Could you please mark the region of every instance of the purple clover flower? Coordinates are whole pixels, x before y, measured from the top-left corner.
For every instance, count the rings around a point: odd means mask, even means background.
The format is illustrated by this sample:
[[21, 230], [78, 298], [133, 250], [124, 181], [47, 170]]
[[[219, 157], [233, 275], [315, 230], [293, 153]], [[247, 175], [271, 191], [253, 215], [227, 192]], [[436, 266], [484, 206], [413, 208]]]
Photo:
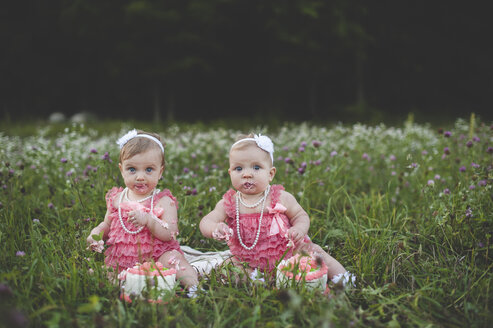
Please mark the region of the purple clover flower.
[[305, 151], [305, 147], [304, 146], [300, 146], [298, 149], [298, 152], [304, 152]]
[[389, 156], [389, 158], [391, 161], [395, 161], [396, 160], [396, 156], [392, 154]]
[[431, 179], [427, 181], [427, 185], [430, 186], [434, 186], [435, 183], [434, 180]]
[[17, 251], [16, 254], [16, 256], [21, 257], [25, 256], [27, 254], [23, 251]]
[[465, 166], [461, 166], [459, 169], [460, 172], [465, 172], [466, 171], [466, 167]]
[[474, 185], [470, 185], [469, 188], [469, 190], [473, 190], [477, 187]]
[[186, 175], [187, 172], [188, 174], [190, 170], [186, 167], [183, 169], [183, 171]]
[[303, 174], [305, 173], [305, 168], [304, 167], [300, 167], [299, 169], [298, 167], [298, 173], [302, 175]]
[[420, 153], [424, 156], [428, 154], [428, 151], [426, 150], [424, 150]]
[[54, 204], [50, 202], [48, 205], [49, 210], [50, 209], [53, 209], [54, 208]]
[[96, 154], [98, 152], [95, 148], [91, 148], [90, 151], [90, 153]]
[[479, 168], [480, 166], [480, 165], [473, 162], [471, 163], [471, 167], [475, 168]]
[[472, 140], [475, 142], [480, 142], [480, 138], [476, 136], [474, 136]]
[[487, 149], [487, 153], [491, 154], [492, 152], [493, 154], [493, 147], [489, 146]]
[[312, 145], [316, 148], [320, 147], [322, 144], [320, 141], [316, 140], [314, 140], [313, 142], [312, 140]]
[[335, 150], [331, 152], [330, 155], [332, 157], [336, 156], [338, 154], [337, 151], [336, 152]]
[[449, 188], [445, 188], [443, 191], [443, 193], [448, 195], [449, 193], [450, 195], [450, 191]]
[[438, 174], [436, 174], [434, 177], [435, 180], [438, 180], [442, 177]]
[[367, 153], [363, 153], [362, 158], [363, 159], [369, 161], [370, 161], [370, 157]]
[[466, 145], [469, 149], [470, 148], [473, 146], [473, 143], [470, 139], [469, 141], [467, 141]]
[[443, 151], [445, 153], [443, 154], [449, 155], [450, 154], [450, 150], [449, 147], [445, 147]]
[[287, 157], [284, 159], [285, 163], [289, 164], [293, 163], [293, 160], [289, 157]]
[[61, 163], [67, 163], [68, 162], [67, 158], [62, 157], [61, 160], [60, 158]]
[[319, 166], [321, 164], [321, 160], [317, 160], [312, 163], [316, 166]]
[[449, 138], [452, 134], [451, 131], [445, 131], [444, 133], [444, 137], [445, 137]]
[[486, 186], [487, 185], [487, 181], [485, 178], [484, 180], [480, 180], [478, 184], [480, 186]]
[[106, 160], [109, 161], [110, 159], [109, 152], [105, 152], [102, 156], [101, 158], [102, 160]]
[[301, 147], [306, 147], [307, 145], [308, 144], [304, 141], [300, 143]]

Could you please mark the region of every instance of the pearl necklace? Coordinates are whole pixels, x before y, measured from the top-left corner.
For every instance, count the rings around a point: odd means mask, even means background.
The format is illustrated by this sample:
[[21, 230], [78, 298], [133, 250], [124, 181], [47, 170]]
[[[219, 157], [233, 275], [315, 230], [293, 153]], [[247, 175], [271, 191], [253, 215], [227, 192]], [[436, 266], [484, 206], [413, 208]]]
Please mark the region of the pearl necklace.
[[251, 205], [244, 202], [243, 197], [241, 193], [239, 193], [239, 200], [242, 205], [248, 208], [255, 208], [263, 201], [264, 201], [268, 194], [270, 190], [270, 186], [269, 184], [265, 192], [264, 193], [263, 197], [261, 197], [258, 201]]
[[[120, 199], [119, 201], [118, 208], [119, 220], [122, 227], [126, 233], [131, 234], [137, 234], [141, 232], [143, 230], [144, 226], [142, 226], [135, 231], [132, 231], [127, 228], [124, 223], [123, 220], [121, 212], [121, 207], [120, 205], [122, 201], [124, 196], [128, 200], [129, 200], [127, 195], [128, 193], [128, 188], [125, 188], [120, 195]], [[151, 195], [145, 198], [138, 201], [136, 202], [141, 202], [147, 199], [151, 198], [151, 208], [150, 213], [153, 213], [153, 209], [154, 197], [156, 190], [154, 190]]]
[[239, 211], [239, 202], [241, 198], [241, 193], [237, 192], [236, 195], [236, 227], [238, 239], [240, 244], [244, 249], [248, 250], [252, 250], [256, 245], [258, 241], [260, 233], [261, 225], [263, 217], [263, 213], [265, 208], [265, 202], [270, 191], [270, 184], [267, 189], [264, 191], [264, 195], [261, 199], [262, 203], [261, 212], [259, 220], [259, 223], [255, 239], [252, 245], [248, 247], [244, 244], [240, 234]]

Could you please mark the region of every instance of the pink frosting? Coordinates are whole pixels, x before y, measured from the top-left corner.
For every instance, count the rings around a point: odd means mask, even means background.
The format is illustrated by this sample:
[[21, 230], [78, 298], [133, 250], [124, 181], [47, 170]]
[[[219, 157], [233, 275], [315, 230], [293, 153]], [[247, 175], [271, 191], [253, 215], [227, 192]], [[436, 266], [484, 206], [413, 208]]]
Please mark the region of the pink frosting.
[[155, 266], [150, 262], [145, 262], [141, 265], [137, 265], [132, 268], [127, 269], [127, 272], [130, 273], [139, 275], [152, 276], [166, 276], [176, 274], [176, 270], [172, 268], [166, 268], [159, 262], [155, 262]]
[[[294, 274], [293, 273], [297, 266], [298, 272], [302, 272], [307, 274], [304, 275], [306, 281], [308, 281], [320, 278], [328, 272], [328, 268], [322, 260], [322, 265], [319, 267], [315, 258], [311, 256], [301, 256], [300, 254], [296, 254], [296, 255], [290, 258], [289, 259], [286, 265], [280, 265], [278, 269], [279, 270], [284, 273], [287, 277], [292, 278]], [[294, 279], [298, 280], [302, 279], [302, 274], [298, 273]]]

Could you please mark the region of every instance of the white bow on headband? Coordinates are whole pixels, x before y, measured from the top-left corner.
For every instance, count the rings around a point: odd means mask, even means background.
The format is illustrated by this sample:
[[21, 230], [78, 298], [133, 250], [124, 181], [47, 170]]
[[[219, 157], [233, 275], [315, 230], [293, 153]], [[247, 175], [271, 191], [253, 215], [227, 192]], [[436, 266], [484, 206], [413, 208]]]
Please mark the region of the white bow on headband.
[[255, 134], [253, 138], [247, 138], [241, 139], [235, 142], [231, 147], [231, 149], [236, 145], [242, 142], [247, 141], [255, 141], [258, 147], [270, 154], [270, 157], [273, 164], [273, 157], [274, 147], [273, 143], [269, 137], [268, 136], [264, 136], [260, 134], [258, 135]]
[[142, 134], [138, 134], [137, 130], [133, 129], [118, 139], [116, 143], [118, 144], [120, 149], [122, 149], [124, 145], [132, 139], [137, 137], [141, 137], [146, 138], [152, 140], [158, 144], [161, 149], [161, 150], [164, 154], [164, 148], [161, 142], [156, 138], [150, 135], [144, 133]]

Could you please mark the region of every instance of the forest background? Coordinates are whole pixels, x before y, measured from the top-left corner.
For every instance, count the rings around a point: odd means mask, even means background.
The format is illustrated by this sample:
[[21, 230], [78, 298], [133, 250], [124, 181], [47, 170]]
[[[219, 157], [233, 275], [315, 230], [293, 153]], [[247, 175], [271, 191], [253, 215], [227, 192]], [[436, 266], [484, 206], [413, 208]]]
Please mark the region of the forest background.
[[6, 122], [30, 117], [45, 118], [54, 112], [62, 112], [68, 117], [81, 111], [103, 118], [134, 119], [161, 121], [172, 120], [203, 121], [220, 118], [261, 117], [273, 120], [339, 120], [380, 122], [390, 118], [400, 119], [412, 111], [416, 118], [428, 121], [468, 117], [472, 111], [487, 120], [491, 118], [493, 83], [493, 49], [489, 40], [493, 25], [490, 15], [493, 4], [487, 1], [475, 1], [467, 4], [441, 1], [421, 1], [299, 0], [289, 1], [227, 0], [115, 1], [109, 0], [87, 1], [58, 1], [8, 2], [0, 12], [0, 38], [3, 49], [0, 53], [0, 118]]

